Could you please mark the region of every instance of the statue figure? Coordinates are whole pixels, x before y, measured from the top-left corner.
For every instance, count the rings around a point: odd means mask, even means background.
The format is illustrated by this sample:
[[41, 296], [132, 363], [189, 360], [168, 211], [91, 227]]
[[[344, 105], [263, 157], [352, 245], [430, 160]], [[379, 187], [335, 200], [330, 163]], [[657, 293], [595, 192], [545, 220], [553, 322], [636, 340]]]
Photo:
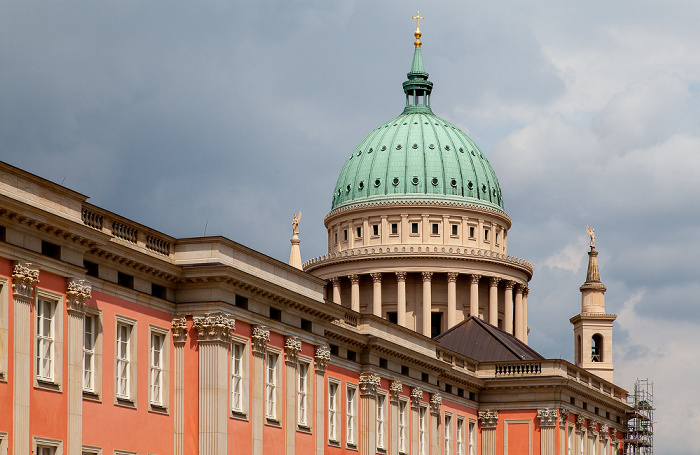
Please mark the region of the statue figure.
[[594, 229], [590, 228], [587, 224], [586, 230], [587, 228], [587, 233], [590, 238], [590, 247], [594, 248], [595, 238], [596, 238]]
[[296, 236], [300, 233], [299, 232], [298, 225], [301, 219], [301, 211], [300, 211], [298, 216], [295, 214], [293, 214], [293, 223], [292, 221], [293, 235]]

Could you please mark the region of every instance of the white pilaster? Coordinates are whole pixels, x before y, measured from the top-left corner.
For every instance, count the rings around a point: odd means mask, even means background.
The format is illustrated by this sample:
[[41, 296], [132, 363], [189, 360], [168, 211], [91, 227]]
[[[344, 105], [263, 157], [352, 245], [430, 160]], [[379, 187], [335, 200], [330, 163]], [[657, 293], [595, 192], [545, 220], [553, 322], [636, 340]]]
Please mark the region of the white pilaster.
[[482, 455], [496, 455], [496, 430], [498, 422], [498, 411], [479, 411], [478, 416], [481, 428], [482, 448]]
[[498, 297], [497, 299], [498, 284], [501, 278], [495, 277], [491, 277], [490, 280], [489, 307], [489, 318], [488, 322], [493, 326], [498, 327]]
[[266, 326], [260, 325], [253, 326], [252, 341], [253, 365], [253, 374], [251, 380], [253, 384], [252, 398], [251, 419], [253, 439], [253, 455], [263, 455], [263, 431], [265, 418], [264, 399], [264, 385], [265, 381], [264, 358], [266, 351], [266, 344], [270, 339], [269, 329]]
[[505, 286], [505, 299], [504, 326], [504, 330], [508, 333], [513, 334], [513, 287], [516, 284], [512, 281], [506, 281]]
[[324, 455], [326, 438], [325, 437], [325, 426], [326, 422], [325, 405], [325, 397], [327, 392], [325, 390], [325, 372], [327, 364], [330, 362], [330, 349], [328, 345], [318, 345], [315, 350], [315, 370], [316, 374], [315, 401], [315, 412], [316, 416], [315, 423], [315, 455]]
[[470, 278], [470, 316], [479, 317], [478, 287], [481, 276], [473, 274]]
[[431, 395], [430, 404], [430, 455], [440, 455], [440, 438], [441, 434], [440, 429], [441, 425], [440, 412], [440, 407], [442, 403], [442, 397], [440, 393], [435, 393]]
[[360, 396], [360, 445], [359, 447], [361, 455], [374, 455], [376, 452], [376, 400], [377, 388], [380, 384], [380, 377], [374, 373], [362, 373], [359, 378]]
[[174, 455], [184, 455], [184, 347], [187, 337], [187, 322], [186, 317], [181, 316], [173, 318], [171, 327], [174, 347], [174, 406], [173, 410], [174, 414]]
[[431, 334], [431, 314], [432, 298], [431, 281], [433, 272], [422, 272], [423, 284], [422, 316], [422, 334], [430, 338]]
[[351, 308], [353, 311], [360, 312], [360, 302], [359, 279], [359, 275], [353, 274], [348, 277], [351, 282]]
[[517, 284], [515, 290], [515, 317], [514, 336], [522, 341], [523, 339], [523, 317], [522, 294], [523, 285]]
[[406, 272], [395, 272], [397, 279], [397, 321], [400, 326], [405, 327], [407, 326], [406, 321]]
[[403, 384], [399, 381], [393, 381], [390, 386], [390, 446], [390, 455], [399, 455], [398, 437], [399, 427], [398, 423], [399, 419], [399, 397], [403, 389]]
[[285, 420], [284, 424], [285, 446], [285, 455], [294, 455], [295, 451], [295, 436], [297, 423], [295, 418], [296, 412], [296, 371], [298, 354], [301, 350], [302, 344], [298, 337], [294, 336], [287, 336], [285, 339], [285, 374], [286, 378], [285, 383]]
[[555, 433], [557, 417], [557, 413], [556, 409], [550, 409], [546, 408], [537, 410], [537, 417], [539, 420], [541, 431], [541, 455], [555, 455]]
[[373, 280], [373, 313], [375, 316], [382, 317], [382, 273], [376, 272], [378, 273], [372, 273], [370, 274]]
[[458, 272], [448, 272], [447, 275], [448, 282], [447, 285], [447, 330], [457, 324], [456, 287], [456, 281], [459, 274]]

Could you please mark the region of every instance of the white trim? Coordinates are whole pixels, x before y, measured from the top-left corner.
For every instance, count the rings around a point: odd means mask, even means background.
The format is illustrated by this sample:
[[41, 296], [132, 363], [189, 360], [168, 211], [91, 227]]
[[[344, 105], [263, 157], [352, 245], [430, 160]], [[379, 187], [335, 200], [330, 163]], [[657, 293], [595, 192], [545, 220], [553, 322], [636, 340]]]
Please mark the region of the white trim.
[[388, 397], [386, 393], [378, 391], [376, 401], [376, 419], [377, 423], [376, 428], [376, 443], [378, 449], [387, 449], [387, 436], [388, 432], [387, 430], [388, 426], [387, 409]]
[[[33, 454], [38, 455], [63, 455], [63, 441], [57, 439], [34, 436], [32, 441], [33, 449]], [[47, 449], [54, 449], [52, 450], [41, 450], [42, 448]], [[50, 452], [53, 451], [53, 454]]]
[[358, 390], [357, 385], [348, 383], [346, 383], [346, 444], [352, 446], [357, 446], [359, 433], [358, 430], [358, 398], [357, 400]]
[[[340, 440], [340, 434], [339, 430], [340, 420], [340, 402], [338, 397], [341, 385], [341, 380], [330, 377], [328, 379], [328, 403], [327, 407], [328, 411], [328, 441], [336, 443]], [[335, 393], [331, 394], [334, 389]]]

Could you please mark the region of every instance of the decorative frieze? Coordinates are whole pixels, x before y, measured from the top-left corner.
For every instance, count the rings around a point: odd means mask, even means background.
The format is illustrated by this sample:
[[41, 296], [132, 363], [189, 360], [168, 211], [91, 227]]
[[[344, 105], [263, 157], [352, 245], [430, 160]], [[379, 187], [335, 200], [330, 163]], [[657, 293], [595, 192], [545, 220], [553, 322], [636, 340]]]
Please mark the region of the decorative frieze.
[[317, 373], [322, 375], [325, 374], [326, 367], [330, 360], [331, 355], [329, 346], [324, 344], [316, 347], [315, 352], [315, 369]]
[[85, 302], [91, 298], [91, 286], [87, 281], [73, 278], [69, 278], [67, 282], [66, 302], [68, 310], [82, 312], [84, 311]]
[[567, 420], [568, 420], [569, 412], [567, 409], [560, 408], [559, 411], [559, 425], [560, 429], [565, 429]]
[[187, 337], [187, 321], [185, 316], [177, 316], [173, 318], [171, 325], [171, 330], [173, 338], [173, 342], [176, 344], [181, 344], [185, 342]]
[[230, 342], [230, 337], [231, 331], [235, 330], [235, 319], [231, 316], [220, 313], [213, 315], [208, 313], [201, 317], [195, 316], [193, 319], [193, 326], [197, 331], [197, 336], [198, 342], [222, 342], [226, 343]]
[[555, 427], [557, 418], [557, 413], [556, 409], [544, 408], [546, 409], [537, 409], [537, 418], [539, 419], [541, 427]]
[[442, 397], [440, 393], [433, 393], [430, 400], [430, 410], [431, 414], [435, 415], [439, 415], [440, 413], [440, 407], [442, 404]]
[[361, 396], [375, 396], [378, 388], [380, 384], [380, 378], [378, 374], [372, 373], [361, 373], [359, 378], [359, 382], [360, 392]]
[[33, 264], [22, 261], [14, 262], [12, 278], [13, 278], [13, 293], [15, 297], [23, 297], [27, 299], [31, 298], [33, 288], [39, 281], [39, 270], [33, 268]]
[[413, 407], [418, 407], [423, 398], [423, 391], [421, 388], [417, 387], [413, 387], [411, 390], [410, 396], [411, 402]]
[[266, 326], [262, 325], [254, 325], [252, 333], [252, 348], [253, 354], [257, 355], [262, 356], [266, 353], [266, 343], [270, 341], [270, 331]]
[[301, 350], [302, 346], [302, 342], [298, 337], [294, 336], [286, 336], [285, 339], [284, 349], [285, 351], [285, 362], [292, 364], [296, 364], [298, 358], [298, 354]]
[[498, 411], [493, 411], [488, 410], [484, 411], [479, 411], [478, 415], [478, 419], [480, 420], [482, 429], [496, 429], [498, 422]]
[[401, 393], [403, 389], [403, 384], [399, 381], [396, 380], [391, 382], [389, 392], [390, 390], [390, 399], [393, 401], [398, 401], [399, 396]]

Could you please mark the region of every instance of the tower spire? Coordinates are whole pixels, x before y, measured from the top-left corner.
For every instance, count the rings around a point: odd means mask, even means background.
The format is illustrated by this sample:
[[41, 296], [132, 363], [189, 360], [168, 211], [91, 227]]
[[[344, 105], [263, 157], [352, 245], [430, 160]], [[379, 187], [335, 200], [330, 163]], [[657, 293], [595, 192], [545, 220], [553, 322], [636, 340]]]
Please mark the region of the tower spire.
[[419, 20], [424, 18], [417, 13], [413, 18], [417, 20], [417, 27], [414, 36], [416, 37], [414, 53], [410, 71], [407, 75], [408, 80], [403, 83], [403, 88], [406, 98], [406, 105], [403, 113], [432, 113], [430, 106], [430, 96], [432, 91], [433, 83], [428, 80], [429, 73], [425, 72], [422, 55], [420, 38], [422, 35], [419, 28]]

